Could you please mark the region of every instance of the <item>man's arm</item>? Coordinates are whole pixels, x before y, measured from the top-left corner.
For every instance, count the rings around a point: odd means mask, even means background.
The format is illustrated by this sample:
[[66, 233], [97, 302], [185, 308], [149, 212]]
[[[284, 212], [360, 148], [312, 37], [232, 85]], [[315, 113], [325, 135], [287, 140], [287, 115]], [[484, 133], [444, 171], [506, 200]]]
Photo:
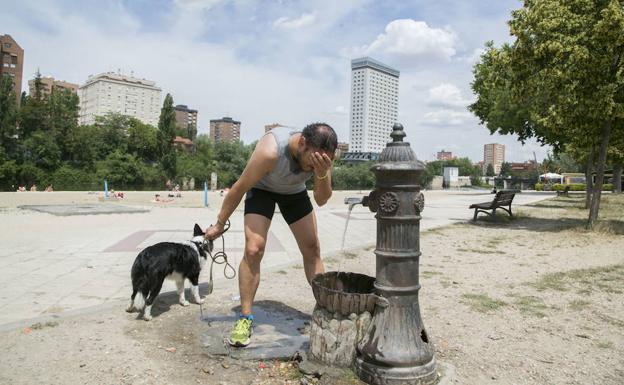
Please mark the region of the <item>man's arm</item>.
[[223, 232], [224, 226], [227, 221], [240, 202], [244, 194], [248, 191], [266, 174], [273, 168], [278, 157], [277, 150], [277, 143], [273, 135], [264, 135], [258, 142], [243, 172], [240, 177], [233, 185], [223, 201], [221, 209], [217, 217], [217, 223], [209, 228], [206, 232], [205, 237], [210, 240], [217, 238]]
[[331, 179], [331, 175], [332, 159], [326, 154], [321, 154], [317, 152], [311, 154], [314, 167], [314, 187], [313, 194], [316, 202], [320, 207], [327, 203], [332, 194]]

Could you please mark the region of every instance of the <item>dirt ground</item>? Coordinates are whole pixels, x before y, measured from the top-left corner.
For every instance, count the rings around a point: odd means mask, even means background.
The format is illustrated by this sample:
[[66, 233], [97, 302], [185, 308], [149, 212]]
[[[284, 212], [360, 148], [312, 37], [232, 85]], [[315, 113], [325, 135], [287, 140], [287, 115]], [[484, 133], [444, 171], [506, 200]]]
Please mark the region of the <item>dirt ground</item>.
[[[602, 220], [594, 231], [584, 230], [586, 211], [581, 209], [583, 195], [573, 195], [569, 198], [554, 198], [521, 209], [514, 221], [501, 216], [494, 220], [469, 222], [423, 232], [421, 239], [421, 293], [422, 317], [434, 344], [438, 361], [454, 372], [449, 382], [462, 384], [623, 384], [624, 377], [624, 196], [608, 195], [604, 197], [601, 214]], [[174, 296], [161, 296], [153, 311], [155, 319], [145, 322], [124, 311], [125, 302], [55, 321], [0, 333], [0, 384], [11, 384], [298, 384], [300, 375], [291, 362], [246, 362], [208, 356], [198, 338], [207, 325], [201, 321], [197, 304], [184, 308], [176, 304]], [[301, 264], [263, 275], [256, 300], [273, 300], [309, 314], [314, 306], [314, 299], [305, 279]], [[356, 250], [325, 257], [326, 269], [353, 271], [375, 275], [373, 249]], [[231, 297], [237, 293], [235, 281], [221, 282], [207, 299], [204, 309], [227, 311], [237, 305]], [[354, 384], [360, 383], [348, 370], [330, 379], [321, 378], [321, 383]]]

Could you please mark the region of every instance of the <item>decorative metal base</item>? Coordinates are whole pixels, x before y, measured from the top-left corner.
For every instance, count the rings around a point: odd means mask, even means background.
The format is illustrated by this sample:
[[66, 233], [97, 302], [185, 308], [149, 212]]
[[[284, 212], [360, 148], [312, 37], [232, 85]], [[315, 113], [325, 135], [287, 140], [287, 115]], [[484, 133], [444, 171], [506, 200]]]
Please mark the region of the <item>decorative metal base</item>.
[[360, 379], [368, 384], [379, 385], [429, 385], [433, 384], [437, 381], [438, 377], [436, 369], [436, 361], [434, 356], [430, 362], [420, 366], [410, 367], [397, 367], [379, 366], [363, 360], [362, 357], [357, 357], [355, 361], [355, 371]]

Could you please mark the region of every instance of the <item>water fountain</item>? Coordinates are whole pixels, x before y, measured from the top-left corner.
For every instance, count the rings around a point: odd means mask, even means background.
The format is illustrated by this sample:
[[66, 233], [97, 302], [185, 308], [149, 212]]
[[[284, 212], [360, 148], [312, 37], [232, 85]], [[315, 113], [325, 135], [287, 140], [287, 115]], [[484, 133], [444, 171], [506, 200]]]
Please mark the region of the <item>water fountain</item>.
[[[421, 318], [419, 301], [420, 215], [424, 207], [424, 197], [420, 190], [419, 180], [424, 168], [407, 142], [402, 142], [405, 135], [402, 125], [396, 123], [391, 134], [392, 142], [388, 143], [372, 170], [376, 177], [376, 189], [363, 199], [362, 204], [377, 213], [376, 272], [372, 287], [358, 281], [368, 281], [366, 277], [353, 276], [351, 280], [340, 279], [340, 273], [330, 272], [315, 278], [313, 285], [318, 308], [325, 308], [327, 314], [343, 317], [345, 312], [356, 311], [350, 318], [359, 322], [363, 309], [372, 310], [372, 320], [360, 322], [359, 326], [364, 328], [363, 332], [357, 331], [354, 365], [357, 375], [368, 384], [432, 384], [437, 378], [434, 350]], [[324, 324], [331, 325], [326, 319], [320, 319], [318, 329], [322, 329]], [[311, 339], [311, 349], [323, 341], [318, 337], [316, 342]], [[341, 329], [344, 318], [340, 318], [337, 331]], [[374, 307], [365, 307], [372, 300]], [[333, 308], [328, 311], [330, 302]]]

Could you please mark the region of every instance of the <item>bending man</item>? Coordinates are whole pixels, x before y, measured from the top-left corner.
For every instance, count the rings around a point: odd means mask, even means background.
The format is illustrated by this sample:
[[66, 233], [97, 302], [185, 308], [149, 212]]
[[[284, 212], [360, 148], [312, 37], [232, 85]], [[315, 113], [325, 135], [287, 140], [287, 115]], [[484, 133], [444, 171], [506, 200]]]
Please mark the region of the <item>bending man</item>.
[[324, 272], [324, 268], [320, 255], [320, 248], [315, 215], [305, 185], [306, 181], [314, 177], [314, 199], [319, 206], [324, 205], [331, 196], [331, 167], [337, 145], [337, 136], [332, 127], [324, 123], [316, 123], [306, 126], [301, 132], [285, 127], [278, 127], [265, 134], [259, 141], [242, 174], [225, 197], [215, 225], [211, 226], [206, 232], [206, 239], [216, 239], [223, 231], [225, 224], [246, 192], [244, 214], [245, 252], [239, 267], [239, 287], [241, 303], [241, 314], [230, 335], [229, 343], [234, 346], [247, 346], [250, 342], [253, 322], [252, 305], [260, 280], [260, 265], [264, 252], [268, 232], [277, 203], [296, 240], [302, 256], [306, 277], [309, 283], [316, 275]]

